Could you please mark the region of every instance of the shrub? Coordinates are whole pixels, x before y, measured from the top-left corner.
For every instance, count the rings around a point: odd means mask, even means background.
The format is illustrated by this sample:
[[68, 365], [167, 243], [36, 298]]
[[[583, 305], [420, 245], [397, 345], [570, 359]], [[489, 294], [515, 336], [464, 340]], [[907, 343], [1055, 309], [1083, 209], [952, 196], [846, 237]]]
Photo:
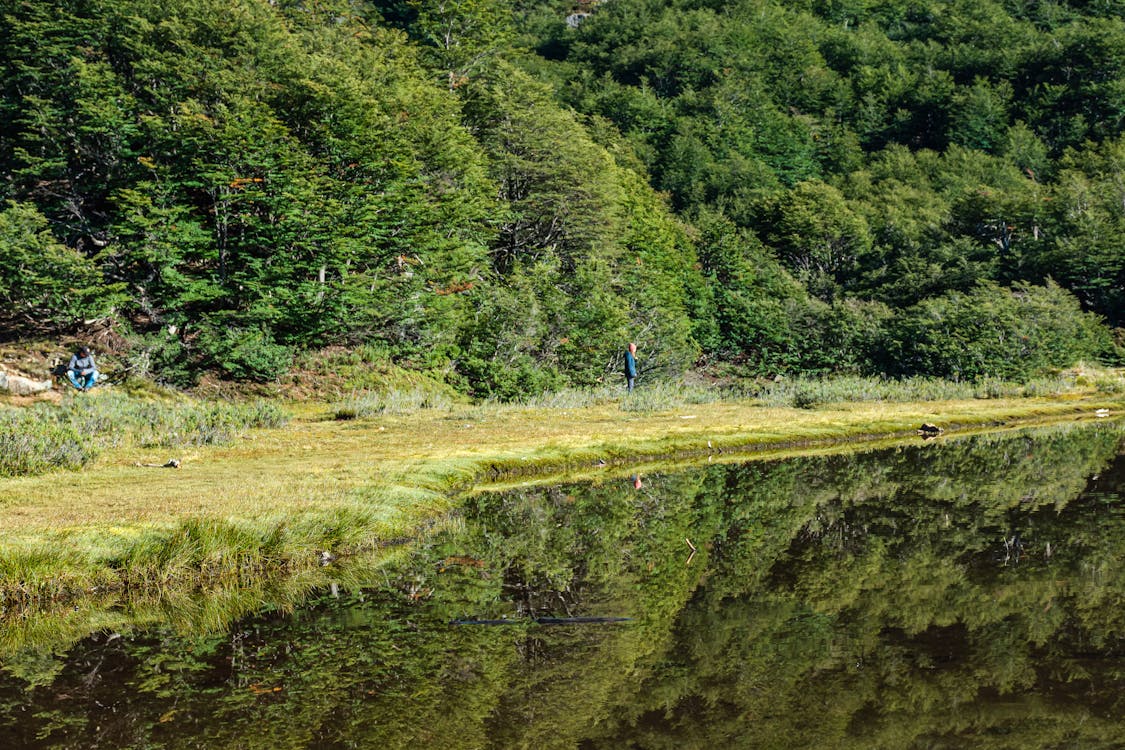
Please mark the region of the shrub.
[[64, 326], [86, 318], [104, 317], [122, 300], [121, 285], [106, 285], [96, 264], [84, 256], [56, 241], [49, 231], [47, 219], [34, 207], [12, 202], [0, 214], [0, 315], [20, 315], [21, 320], [35, 319], [42, 327]]
[[22, 411], [10, 410], [0, 414], [0, 476], [8, 477], [35, 474], [57, 469], [79, 469], [97, 455], [97, 450], [78, 430], [73, 424], [60, 423], [50, 418], [45, 409], [31, 409]]
[[131, 372], [139, 377], [151, 377], [159, 383], [183, 387], [195, 386], [199, 378], [199, 371], [191, 360], [188, 351], [177, 337], [165, 329], [155, 334], [144, 337], [135, 343], [129, 354], [128, 361]]
[[980, 285], [970, 293], [953, 292], [941, 297], [926, 300], [899, 314], [889, 325], [885, 353], [888, 371], [904, 375], [928, 375], [959, 380], [975, 380], [990, 376], [1006, 380], [1026, 380], [1053, 367], [1064, 367], [1084, 359], [1092, 359], [1110, 347], [1108, 331], [1097, 316], [1083, 312], [1076, 298], [1050, 280], [1044, 287], [1018, 283], [1009, 290], [990, 283]]
[[514, 355], [508, 362], [471, 357], [462, 362], [459, 368], [466, 380], [471, 383], [475, 396], [500, 401], [515, 401], [559, 388], [564, 380], [555, 368], [537, 363], [528, 354]]
[[292, 362], [292, 353], [288, 348], [275, 342], [272, 335], [264, 329], [234, 327], [218, 333], [211, 331], [203, 336], [201, 342], [214, 365], [225, 374], [235, 380], [266, 382], [275, 380], [289, 369]]

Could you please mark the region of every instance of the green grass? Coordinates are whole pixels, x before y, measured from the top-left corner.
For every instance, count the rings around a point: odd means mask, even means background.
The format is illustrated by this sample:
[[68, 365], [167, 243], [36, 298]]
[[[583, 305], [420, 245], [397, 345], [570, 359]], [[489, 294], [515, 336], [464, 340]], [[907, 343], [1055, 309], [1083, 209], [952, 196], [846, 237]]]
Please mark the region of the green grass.
[[449, 409], [455, 402], [447, 393], [426, 389], [391, 389], [379, 392], [356, 392], [335, 407], [333, 418], [340, 420], [361, 419], [384, 415], [408, 414], [424, 409]]
[[[277, 572], [315, 570], [322, 551], [345, 557], [380, 549], [391, 540], [409, 539], [455, 507], [457, 493], [517, 476], [545, 481], [702, 457], [722, 452], [723, 460], [823, 449], [850, 441], [909, 437], [923, 421], [939, 424], [949, 431], [1092, 415], [1099, 408], [1119, 410], [1125, 403], [1118, 373], [1084, 372], [1019, 386], [911, 381], [894, 384], [865, 379], [826, 381], [798, 380], [764, 384], [750, 396], [734, 398], [729, 391], [701, 384], [650, 385], [628, 395], [618, 388], [560, 392], [519, 404], [462, 404], [406, 387], [377, 394], [356, 393], [337, 404], [304, 404], [292, 409], [301, 416], [288, 422], [273, 403], [150, 402], [103, 394], [93, 399], [3, 413], [42, 433], [89, 430], [102, 436], [78, 472], [66, 471], [66, 461], [41, 467], [47, 474], [0, 479], [0, 605], [8, 608], [109, 590], [172, 590], [254, 580]], [[169, 444], [176, 446], [185, 462], [179, 472], [144, 467], [166, 459]], [[334, 419], [352, 398], [371, 398], [349, 421]]]
[[1093, 366], [1083, 366], [1019, 383], [993, 378], [956, 382], [934, 378], [889, 379], [882, 377], [848, 376], [817, 377], [795, 376], [766, 380], [707, 383], [669, 380], [644, 383], [631, 394], [626, 394], [623, 385], [573, 388], [532, 396], [518, 403], [526, 407], [548, 409], [576, 409], [617, 402], [623, 411], [652, 412], [686, 406], [732, 400], [752, 400], [764, 407], [789, 407], [806, 409], [821, 405], [848, 403], [898, 403], [1009, 398], [1053, 397], [1091, 392], [1091, 388], [1106, 394], [1125, 393], [1125, 380], [1120, 373]]
[[0, 409], [0, 478], [42, 473], [56, 469], [80, 469], [104, 451], [132, 445], [148, 448], [184, 448], [225, 444], [252, 428], [278, 427], [288, 420], [283, 410], [275, 404], [260, 400], [246, 403], [206, 402], [193, 400], [161, 401], [134, 398], [116, 391], [95, 394], [71, 394], [59, 405], [43, 403], [28, 407]]
[[876, 402], [893, 403], [1006, 398], [1052, 397], [1089, 390], [1080, 382], [1081, 376], [1073, 371], [1017, 383], [990, 378], [967, 382], [955, 382], [930, 378], [911, 378], [899, 380], [871, 377], [837, 377], [826, 379], [797, 377], [768, 382], [750, 390], [750, 394], [765, 406], [789, 406], [797, 408], [809, 408], [819, 405], [853, 402], [863, 403]]

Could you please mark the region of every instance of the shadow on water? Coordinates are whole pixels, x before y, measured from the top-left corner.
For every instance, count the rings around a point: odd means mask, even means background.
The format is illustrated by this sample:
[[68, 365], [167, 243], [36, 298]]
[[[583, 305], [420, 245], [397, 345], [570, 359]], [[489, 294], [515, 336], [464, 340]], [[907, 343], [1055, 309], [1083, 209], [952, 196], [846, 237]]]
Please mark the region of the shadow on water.
[[853, 454], [705, 467], [686, 472], [482, 495], [467, 499], [460, 520], [406, 551], [326, 569], [307, 579], [214, 591], [201, 600], [83, 603], [75, 613], [30, 616], [0, 632], [0, 747], [25, 748], [615, 748], [1116, 748], [1125, 736], [1125, 461], [1120, 424], [1037, 429]]

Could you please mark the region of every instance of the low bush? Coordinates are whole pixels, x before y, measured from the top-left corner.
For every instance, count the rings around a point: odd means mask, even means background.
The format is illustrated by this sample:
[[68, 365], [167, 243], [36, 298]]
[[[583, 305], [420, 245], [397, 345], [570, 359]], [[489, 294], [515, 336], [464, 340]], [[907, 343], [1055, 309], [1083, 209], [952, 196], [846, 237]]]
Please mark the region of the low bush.
[[1084, 312], [1076, 297], [1049, 280], [1044, 287], [1019, 283], [1007, 288], [982, 283], [968, 293], [952, 292], [942, 297], [927, 299], [901, 313], [889, 324], [885, 351], [887, 372], [900, 375], [924, 374], [956, 380], [975, 381], [985, 378], [998, 378], [1005, 381], [1027, 381], [1055, 368], [1068, 367], [1081, 360], [1093, 360], [1112, 346], [1109, 333], [1097, 316]]
[[0, 414], [0, 476], [7, 477], [42, 473], [56, 469], [78, 469], [97, 456], [97, 448], [84, 438], [73, 424], [61, 423], [44, 417], [42, 409], [21, 411], [9, 410]]

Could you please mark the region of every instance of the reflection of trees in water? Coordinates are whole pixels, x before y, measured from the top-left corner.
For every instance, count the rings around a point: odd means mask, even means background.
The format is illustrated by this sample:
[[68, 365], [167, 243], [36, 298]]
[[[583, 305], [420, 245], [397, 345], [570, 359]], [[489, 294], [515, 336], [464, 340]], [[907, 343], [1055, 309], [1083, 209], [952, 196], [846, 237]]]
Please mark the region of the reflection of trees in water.
[[[945, 446], [939, 451], [915, 450], [771, 465], [749, 465], [738, 471], [747, 497], [771, 499], [746, 504], [737, 527], [726, 534], [724, 554], [711, 561], [720, 572], [679, 617], [675, 646], [638, 695], [662, 693], [661, 706], [636, 706], [622, 724], [621, 736], [644, 730], [663, 739], [642, 746], [714, 744], [759, 747], [892, 747], [937, 746], [1052, 747], [1080, 741], [1091, 747], [1113, 747], [1121, 735], [1123, 623], [1121, 559], [1125, 558], [1125, 514], [1097, 492], [1082, 493], [1094, 473], [1120, 503], [1121, 471], [1117, 432], [1083, 434], [1059, 429], [1009, 441], [982, 437]], [[1003, 541], [1020, 530], [1025, 550], [1018, 565], [1004, 562]]]
[[[0, 682], [0, 744], [16, 747], [474, 748], [761, 747], [1110, 747], [1122, 733], [1122, 660], [1125, 522], [1119, 499], [1125, 476], [1115, 428], [1101, 425], [952, 440], [890, 451], [702, 469], [684, 474], [647, 477], [641, 491], [625, 480], [476, 497], [466, 503], [464, 529], [430, 540], [383, 585], [315, 599], [291, 614], [280, 611], [241, 621], [226, 634], [197, 636], [168, 631], [88, 638], [64, 658], [28, 652], [4, 665], [13, 678]], [[634, 616], [634, 623], [539, 628], [525, 618], [544, 615]], [[452, 618], [507, 616], [523, 621], [511, 627], [452, 627]], [[1003, 547], [1016, 531], [1023, 548], [1017, 564]], [[700, 550], [688, 565], [689, 537]]]

